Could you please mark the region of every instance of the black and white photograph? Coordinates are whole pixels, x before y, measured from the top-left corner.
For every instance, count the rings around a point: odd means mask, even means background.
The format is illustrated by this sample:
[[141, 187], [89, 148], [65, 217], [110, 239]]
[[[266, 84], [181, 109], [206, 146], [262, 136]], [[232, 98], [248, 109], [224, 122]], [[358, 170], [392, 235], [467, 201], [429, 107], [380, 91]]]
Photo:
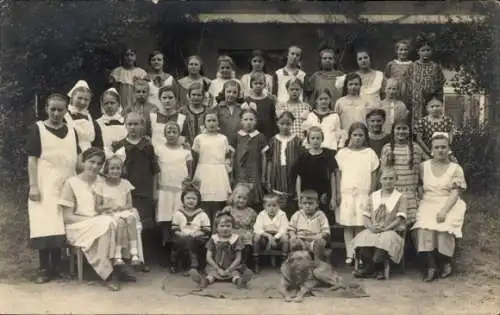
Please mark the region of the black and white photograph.
[[500, 314], [500, 2], [494, 0], [388, 1], [266, 0], [201, 1], [189, 0], [0, 0], [0, 314]]

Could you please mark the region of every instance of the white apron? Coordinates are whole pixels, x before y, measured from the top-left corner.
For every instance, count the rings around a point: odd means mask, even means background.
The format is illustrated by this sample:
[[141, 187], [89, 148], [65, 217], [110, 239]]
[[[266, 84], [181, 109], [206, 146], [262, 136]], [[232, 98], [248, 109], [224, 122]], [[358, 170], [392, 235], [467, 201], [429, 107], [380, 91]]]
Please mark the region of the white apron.
[[57, 137], [47, 130], [43, 122], [37, 122], [40, 131], [41, 151], [41, 155], [38, 161], [38, 184], [41, 195], [41, 202], [35, 202], [28, 200], [29, 223], [30, 229], [30, 238], [34, 238], [57, 235], [65, 235], [65, 230], [62, 213], [57, 204], [63, 184], [67, 178], [74, 175], [76, 171], [77, 155], [77, 151], [75, 133], [72, 128], [68, 128], [68, 134], [62, 139]]
[[[117, 142], [127, 137], [127, 131], [125, 125], [106, 125], [106, 120], [102, 117], [96, 120], [99, 125], [101, 129], [103, 143], [106, 156], [108, 158], [113, 155], [112, 146], [113, 142]], [[124, 122], [123, 117], [120, 117], [119, 121]]]
[[[166, 139], [164, 133], [165, 123], [158, 123], [157, 120], [157, 114], [155, 113], [151, 113], [150, 116], [151, 123], [152, 139], [151, 137], [152, 143], [155, 147], [164, 145], [166, 143]], [[182, 133], [183, 126], [186, 119], [185, 115], [179, 113], [178, 116], [177, 121], [177, 125], [178, 123], [180, 129], [180, 133]]]
[[76, 130], [78, 137], [79, 145], [82, 152], [90, 148], [92, 143], [95, 139], [95, 131], [93, 121], [91, 116], [87, 113], [88, 120], [84, 119], [80, 119], [74, 120], [68, 112], [64, 117], [68, 126], [68, 128]]

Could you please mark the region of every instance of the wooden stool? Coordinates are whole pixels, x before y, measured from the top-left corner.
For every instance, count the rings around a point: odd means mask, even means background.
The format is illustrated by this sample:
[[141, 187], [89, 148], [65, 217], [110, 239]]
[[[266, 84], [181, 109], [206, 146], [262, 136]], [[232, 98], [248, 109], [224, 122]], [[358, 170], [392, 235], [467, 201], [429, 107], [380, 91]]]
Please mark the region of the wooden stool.
[[75, 274], [75, 258], [76, 256], [77, 272], [77, 277], [78, 281], [83, 281], [83, 271], [84, 255], [82, 249], [79, 247], [68, 246], [69, 256], [70, 272], [71, 276]]

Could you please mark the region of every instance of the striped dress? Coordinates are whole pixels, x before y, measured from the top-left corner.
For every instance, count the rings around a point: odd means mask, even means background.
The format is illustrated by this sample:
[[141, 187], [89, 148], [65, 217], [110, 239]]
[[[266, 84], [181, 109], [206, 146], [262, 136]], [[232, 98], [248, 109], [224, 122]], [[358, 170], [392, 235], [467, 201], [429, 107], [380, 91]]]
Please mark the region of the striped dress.
[[414, 223], [416, 219], [416, 214], [418, 207], [418, 199], [417, 190], [419, 179], [419, 165], [424, 161], [424, 153], [420, 146], [414, 142], [413, 145], [413, 164], [411, 169], [409, 165], [410, 153], [410, 149], [408, 145], [394, 144], [394, 150], [392, 151], [390, 142], [383, 147], [381, 155], [381, 163], [382, 167], [388, 166], [392, 166], [390, 157], [393, 152], [394, 155], [394, 164], [393, 166], [396, 170], [397, 176], [396, 189], [405, 195], [407, 202], [407, 224], [410, 225]]

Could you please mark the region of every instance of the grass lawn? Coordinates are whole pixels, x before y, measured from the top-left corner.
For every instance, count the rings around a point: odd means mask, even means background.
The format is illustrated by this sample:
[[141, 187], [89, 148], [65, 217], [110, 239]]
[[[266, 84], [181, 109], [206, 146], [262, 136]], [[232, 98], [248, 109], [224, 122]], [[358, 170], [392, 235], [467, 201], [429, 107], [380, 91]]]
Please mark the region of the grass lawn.
[[[500, 279], [500, 238], [500, 196], [479, 196], [466, 194], [464, 198], [468, 205], [468, 210], [464, 230], [464, 238], [458, 242], [458, 247], [456, 260], [457, 271], [463, 275], [477, 276]], [[32, 275], [38, 264], [38, 257], [37, 252], [27, 248], [28, 229], [26, 203], [27, 193], [26, 188], [21, 186], [15, 187], [11, 186], [0, 192], [0, 231], [1, 235], [0, 242], [0, 281], [7, 282], [26, 281], [28, 276]]]

